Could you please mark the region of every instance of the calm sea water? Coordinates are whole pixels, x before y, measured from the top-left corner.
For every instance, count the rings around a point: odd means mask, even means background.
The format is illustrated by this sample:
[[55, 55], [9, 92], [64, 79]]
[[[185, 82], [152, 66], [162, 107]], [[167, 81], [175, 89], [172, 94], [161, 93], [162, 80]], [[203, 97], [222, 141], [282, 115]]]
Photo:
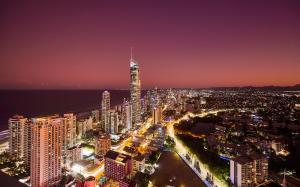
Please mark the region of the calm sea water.
[[[11, 117], [16, 114], [23, 115], [27, 117], [33, 117], [35, 116], [69, 112], [83, 112], [90, 111], [94, 109], [100, 109], [101, 103], [101, 95], [104, 90], [0, 90], [0, 131], [5, 130], [8, 128], [7, 122], [9, 117]], [[115, 105], [121, 103], [123, 100], [123, 98], [129, 98], [129, 90], [110, 90], [111, 96], [111, 105]]]

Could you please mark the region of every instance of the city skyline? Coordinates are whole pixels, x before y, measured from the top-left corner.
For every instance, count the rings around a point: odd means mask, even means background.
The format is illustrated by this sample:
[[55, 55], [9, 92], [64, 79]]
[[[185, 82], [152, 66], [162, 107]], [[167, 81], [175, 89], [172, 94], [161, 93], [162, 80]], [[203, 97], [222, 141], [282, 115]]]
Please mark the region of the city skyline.
[[181, 88], [191, 87], [195, 88], [227, 86], [237, 86], [294, 85], [300, 83], [300, 77], [298, 71], [300, 67], [299, 59], [300, 27], [298, 23], [299, 11], [299, 2], [295, 1], [248, 1], [229, 3], [224, 1], [212, 2], [193, 2], [185, 3], [181, 1], [159, 2], [133, 1], [129, 3], [120, 1], [106, 2], [91, 1], [87, 3], [76, 1], [71, 4], [67, 1], [53, 2], [26, 3], [19, 1], [1, 1], [1, 5], [0, 58], [1, 63], [0, 76], [0, 89], [109, 89], [128, 88], [129, 72], [127, 67], [130, 56], [130, 47], [134, 47], [134, 58], [141, 62], [143, 88], [152, 88], [156, 86], [161, 88], [172, 87]]
[[278, 187], [300, 187], [300, 52], [300, 1], [293, 0], [195, 1], [172, 0], [156, 1], [126, 0], [52, 1], [24, 2], [20, 0], [2, 0], [0, 6], [0, 180], [4, 186], [52, 187], [160, 187], [164, 186], [213, 187], [250, 187], [255, 186]]

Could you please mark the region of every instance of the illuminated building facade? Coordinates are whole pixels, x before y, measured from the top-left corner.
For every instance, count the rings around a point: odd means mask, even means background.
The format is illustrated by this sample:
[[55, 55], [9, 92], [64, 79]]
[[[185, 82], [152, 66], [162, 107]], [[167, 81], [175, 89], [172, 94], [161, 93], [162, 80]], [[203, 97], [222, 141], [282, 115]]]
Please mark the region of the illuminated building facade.
[[24, 160], [27, 165], [30, 163], [30, 134], [31, 136], [30, 129], [30, 123], [27, 119], [22, 116], [16, 115], [9, 119], [8, 123], [9, 131], [9, 151], [10, 155], [18, 159]]
[[108, 91], [104, 91], [102, 94], [102, 101], [101, 112], [101, 116], [102, 128], [106, 131], [104, 132], [108, 132], [110, 131], [109, 120], [110, 101], [110, 93]]
[[132, 170], [131, 156], [125, 154], [119, 153], [111, 150], [107, 152], [104, 159], [105, 159], [104, 164], [105, 176], [114, 180], [118, 181], [130, 175]]
[[130, 101], [132, 105], [132, 123], [133, 127], [134, 127], [141, 122], [141, 84], [139, 72], [139, 66], [135, 60], [134, 61], [131, 55], [130, 64]]
[[162, 111], [161, 107], [154, 107], [152, 111], [152, 115], [153, 123], [156, 124], [160, 123], [162, 118]]
[[111, 146], [111, 139], [109, 135], [107, 134], [101, 134], [95, 141], [95, 154], [102, 155], [104, 155], [110, 150]]
[[241, 156], [234, 158], [230, 160], [230, 179], [232, 183], [233, 184], [238, 187], [244, 187], [255, 186], [262, 183], [266, 181], [268, 176], [268, 162], [267, 158], [261, 155], [260, 155], [252, 154], [254, 155], [246, 156]]
[[69, 168], [71, 168], [71, 164], [74, 162], [76, 162], [82, 159], [82, 148], [79, 146], [73, 146], [75, 147], [71, 147], [67, 149], [66, 154], [67, 160], [66, 158], [67, 163], [66, 161], [66, 166]]
[[133, 157], [132, 166], [133, 164], [133, 173], [136, 174], [138, 172], [144, 172], [145, 168], [145, 157], [142, 155], [136, 155], [138, 156]]
[[67, 149], [76, 145], [76, 115], [72, 114], [74, 113], [70, 113], [68, 114], [64, 114], [63, 123], [63, 155], [65, 158], [66, 154], [66, 151]]
[[123, 105], [122, 106], [122, 122], [123, 126], [127, 129], [125, 130], [130, 130], [132, 127], [132, 107], [128, 101], [124, 101]]
[[109, 126], [108, 130], [105, 132], [108, 132], [112, 134], [116, 134], [118, 133], [119, 121], [119, 116], [117, 111], [112, 109], [110, 110], [109, 111], [109, 122], [108, 126]]
[[36, 187], [45, 187], [52, 186], [59, 182], [62, 176], [62, 164], [63, 130], [63, 118], [56, 116], [50, 116], [52, 117], [34, 118], [32, 119], [31, 132], [31, 149], [31, 157], [30, 174], [31, 186]]
[[92, 114], [93, 123], [98, 124], [100, 120], [100, 114], [99, 110], [94, 110], [93, 109]]

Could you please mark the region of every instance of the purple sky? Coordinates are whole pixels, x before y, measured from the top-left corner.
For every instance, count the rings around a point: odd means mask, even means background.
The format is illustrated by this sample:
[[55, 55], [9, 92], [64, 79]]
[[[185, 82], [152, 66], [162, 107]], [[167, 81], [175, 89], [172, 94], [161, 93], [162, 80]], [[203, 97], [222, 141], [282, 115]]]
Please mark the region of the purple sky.
[[129, 69], [130, 47], [134, 46], [134, 57], [139, 61], [143, 88], [160, 87], [193, 87], [263, 85], [292, 85], [300, 82], [300, 1], [278, 1], [274, 0], [240, 1], [186, 1], [156, 0], [148, 1], [144, 0], [136, 1], [93, 1], [89, 0], [75, 1], [27, 1], [1, 0], [0, 5], [0, 89], [12, 88], [25, 89], [43, 88], [47, 89], [56, 88], [80, 88], [84, 89], [103, 88], [128, 88], [129, 80]]

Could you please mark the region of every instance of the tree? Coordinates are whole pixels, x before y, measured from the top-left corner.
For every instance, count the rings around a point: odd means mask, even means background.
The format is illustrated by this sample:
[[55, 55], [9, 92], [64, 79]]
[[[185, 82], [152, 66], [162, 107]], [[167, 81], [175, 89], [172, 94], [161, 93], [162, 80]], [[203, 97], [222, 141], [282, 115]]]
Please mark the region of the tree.
[[88, 130], [84, 135], [82, 138], [82, 140], [86, 142], [87, 143], [91, 143], [94, 137], [94, 131], [92, 130]]
[[175, 143], [173, 139], [174, 138], [172, 138], [169, 136], [167, 136], [165, 142], [164, 147], [165, 145], [165, 148], [173, 149], [175, 145]]
[[160, 155], [160, 151], [153, 151], [149, 157], [148, 161], [146, 162], [153, 165], [154, 164], [155, 164], [158, 159]]
[[137, 186], [142, 187], [147, 187], [150, 179], [150, 175], [144, 173], [138, 172], [137, 172], [135, 176], [134, 180], [137, 184]]

